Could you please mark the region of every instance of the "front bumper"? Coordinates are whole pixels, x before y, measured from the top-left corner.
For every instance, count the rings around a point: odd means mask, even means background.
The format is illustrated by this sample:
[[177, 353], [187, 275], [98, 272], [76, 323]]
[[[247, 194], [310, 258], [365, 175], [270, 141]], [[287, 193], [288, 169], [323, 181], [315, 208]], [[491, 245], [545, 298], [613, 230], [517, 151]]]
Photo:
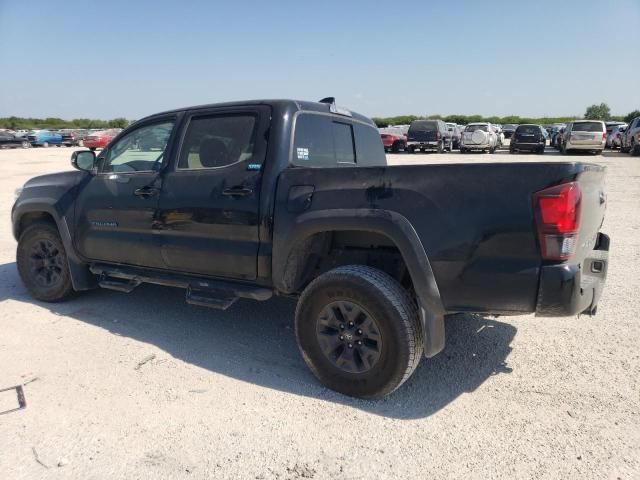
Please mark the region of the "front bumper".
[[550, 317], [571, 316], [582, 313], [595, 314], [605, 283], [608, 263], [608, 256], [610, 240], [606, 234], [599, 233], [596, 245], [590, 256], [580, 264], [563, 264], [543, 266], [541, 270], [540, 280], [536, 310], [536, 316]]

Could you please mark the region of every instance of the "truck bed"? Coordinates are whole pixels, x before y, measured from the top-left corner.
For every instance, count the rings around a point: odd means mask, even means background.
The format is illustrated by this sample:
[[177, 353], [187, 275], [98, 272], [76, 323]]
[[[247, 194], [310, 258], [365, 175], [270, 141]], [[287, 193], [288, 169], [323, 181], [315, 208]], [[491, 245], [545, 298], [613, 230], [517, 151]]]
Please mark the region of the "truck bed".
[[578, 162], [549, 162], [545, 163], [492, 163], [335, 168], [292, 168], [284, 171], [279, 178], [276, 205], [285, 205], [291, 186], [313, 186], [312, 202], [304, 212], [292, 212], [283, 208], [277, 211], [274, 238], [282, 237], [277, 230], [296, 224], [301, 217], [315, 211], [335, 211], [339, 209], [394, 211], [408, 220], [419, 236], [432, 268], [444, 306], [448, 312], [467, 311], [500, 314], [518, 314], [536, 311], [542, 265], [550, 263], [542, 258], [537, 240], [532, 197], [534, 193], [559, 183], [578, 181], [582, 189], [582, 221], [579, 236], [579, 249], [570, 261], [580, 264], [594, 248], [598, 231], [604, 217], [604, 167]]

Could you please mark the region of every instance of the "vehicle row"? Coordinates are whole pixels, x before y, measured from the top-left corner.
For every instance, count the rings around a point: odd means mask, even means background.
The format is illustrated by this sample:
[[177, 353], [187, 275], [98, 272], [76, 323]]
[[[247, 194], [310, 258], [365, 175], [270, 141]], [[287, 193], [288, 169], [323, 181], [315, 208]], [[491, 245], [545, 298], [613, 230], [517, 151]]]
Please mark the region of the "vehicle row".
[[25, 133], [21, 130], [14, 131], [8, 130], [0, 131], [0, 148], [18, 148], [60, 146], [84, 146], [92, 150], [101, 149], [105, 147], [122, 129], [113, 128], [115, 129], [98, 130], [66, 129], [59, 130], [43, 129], [33, 130]]
[[557, 129], [552, 135], [551, 145], [563, 153], [570, 153], [574, 151], [587, 151], [594, 154], [601, 154], [605, 148], [619, 148], [621, 152], [640, 156], [640, 117], [636, 117], [628, 125], [621, 122], [605, 122], [597, 120], [578, 120], [569, 123]]

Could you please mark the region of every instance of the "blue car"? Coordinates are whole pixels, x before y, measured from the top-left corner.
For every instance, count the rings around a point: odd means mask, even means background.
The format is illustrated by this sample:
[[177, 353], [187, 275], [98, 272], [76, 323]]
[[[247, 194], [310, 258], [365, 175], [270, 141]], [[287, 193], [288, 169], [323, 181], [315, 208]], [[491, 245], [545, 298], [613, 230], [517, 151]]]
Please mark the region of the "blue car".
[[62, 135], [59, 133], [53, 132], [46, 130], [42, 130], [37, 132], [31, 132], [27, 137], [27, 139], [32, 146], [38, 146], [47, 147], [50, 145], [62, 145]]

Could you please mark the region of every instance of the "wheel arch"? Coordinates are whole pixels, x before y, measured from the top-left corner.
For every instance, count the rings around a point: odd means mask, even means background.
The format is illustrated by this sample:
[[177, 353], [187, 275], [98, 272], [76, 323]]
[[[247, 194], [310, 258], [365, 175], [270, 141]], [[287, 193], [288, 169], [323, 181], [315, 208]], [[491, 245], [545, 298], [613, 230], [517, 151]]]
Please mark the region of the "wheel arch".
[[13, 235], [18, 242], [21, 235], [28, 226], [36, 222], [44, 221], [50, 223], [56, 227], [64, 246], [68, 262], [72, 282], [74, 289], [78, 291], [97, 287], [97, 282], [95, 278], [89, 270], [88, 265], [76, 254], [73, 244], [70, 230], [65, 217], [59, 215], [54, 206], [45, 202], [30, 202], [21, 204], [13, 211], [12, 218]]
[[409, 221], [399, 213], [380, 209], [334, 209], [308, 212], [297, 217], [294, 227], [282, 232], [275, 230], [272, 263], [273, 281], [276, 289], [287, 294], [294, 294], [300, 291], [305, 285], [304, 269], [308, 267], [309, 254], [317, 253], [328, 240], [328, 236], [334, 232], [354, 231], [375, 233], [386, 237], [398, 250], [405, 264], [417, 297], [423, 331], [425, 356], [430, 357], [444, 349], [444, 320], [445, 310], [432, 268], [419, 236]]

